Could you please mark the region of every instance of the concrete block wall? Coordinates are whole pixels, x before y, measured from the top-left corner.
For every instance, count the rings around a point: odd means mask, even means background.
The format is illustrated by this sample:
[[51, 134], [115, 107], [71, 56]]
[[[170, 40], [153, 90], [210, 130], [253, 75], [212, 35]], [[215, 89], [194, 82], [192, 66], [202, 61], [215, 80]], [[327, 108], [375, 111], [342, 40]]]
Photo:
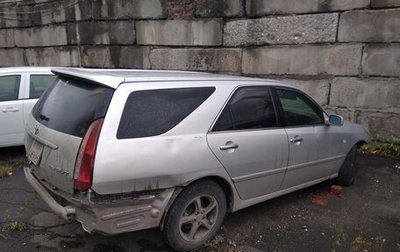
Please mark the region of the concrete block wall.
[[26, 0], [21, 2], [0, 4], [0, 66], [40, 65], [120, 68], [171, 69], [203, 71], [281, 79], [304, 90], [312, 96], [329, 112], [341, 114], [347, 119], [365, 125], [375, 139], [400, 141], [400, 0], [221, 0], [58, 0]]

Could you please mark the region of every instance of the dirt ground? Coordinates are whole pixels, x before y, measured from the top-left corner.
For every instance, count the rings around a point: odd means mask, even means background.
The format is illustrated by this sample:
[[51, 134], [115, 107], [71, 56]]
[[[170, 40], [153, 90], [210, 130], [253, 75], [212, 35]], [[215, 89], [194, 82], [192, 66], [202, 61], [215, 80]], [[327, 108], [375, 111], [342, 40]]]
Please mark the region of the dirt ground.
[[[328, 181], [315, 186], [256, 205], [232, 214], [227, 217], [221, 230], [214, 240], [209, 242], [198, 251], [336, 251], [389, 251], [400, 252], [400, 160], [377, 157], [359, 153], [357, 161], [358, 171], [355, 184], [350, 187], [345, 187], [342, 192], [329, 193], [333, 181]], [[26, 163], [23, 148], [2, 148], [0, 152], [0, 164], [9, 164], [13, 166], [13, 175], [0, 179], [0, 251], [89, 251], [100, 252], [157, 251], [171, 251], [163, 240], [159, 229], [155, 229], [107, 237], [97, 234], [86, 234], [78, 223], [71, 223], [64, 221], [54, 214], [50, 210], [25, 181], [22, 168]]]

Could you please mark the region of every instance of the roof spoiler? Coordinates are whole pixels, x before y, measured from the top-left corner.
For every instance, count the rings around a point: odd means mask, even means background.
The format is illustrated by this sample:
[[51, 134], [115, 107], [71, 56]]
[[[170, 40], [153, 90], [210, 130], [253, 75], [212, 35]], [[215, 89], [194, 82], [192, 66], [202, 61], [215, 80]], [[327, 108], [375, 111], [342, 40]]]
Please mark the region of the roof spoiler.
[[112, 75], [106, 72], [109, 69], [94, 69], [72, 68], [52, 68], [51, 70], [54, 74], [65, 77], [82, 80], [88, 82], [94, 83], [100, 85], [106, 86], [115, 89], [122, 83], [125, 81], [125, 78]]

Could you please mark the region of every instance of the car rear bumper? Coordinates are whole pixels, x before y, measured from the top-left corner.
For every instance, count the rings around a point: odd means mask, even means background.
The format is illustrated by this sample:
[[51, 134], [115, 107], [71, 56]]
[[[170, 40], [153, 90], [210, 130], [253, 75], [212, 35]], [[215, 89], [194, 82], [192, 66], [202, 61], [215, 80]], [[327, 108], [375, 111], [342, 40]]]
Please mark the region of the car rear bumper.
[[110, 235], [146, 229], [160, 226], [162, 218], [175, 189], [171, 188], [156, 192], [143, 193], [139, 196], [118, 199], [112, 198], [107, 199], [107, 196], [101, 196], [102, 200], [91, 199], [90, 197], [83, 199], [79, 199], [71, 197], [69, 198], [49, 189], [35, 177], [29, 167], [25, 167], [24, 170], [26, 179], [40, 196], [48, 205], [51, 209], [63, 218], [67, 220], [75, 220], [81, 223], [84, 230], [90, 233], [97, 232]]
[[45, 187], [41, 185], [39, 181], [33, 176], [29, 167], [25, 167], [24, 170], [26, 179], [35, 190], [40, 196], [48, 205], [51, 209], [63, 218], [67, 220], [75, 219], [74, 218], [76, 212], [76, 208], [71, 206], [63, 206], [56, 201], [50, 194], [46, 189]]

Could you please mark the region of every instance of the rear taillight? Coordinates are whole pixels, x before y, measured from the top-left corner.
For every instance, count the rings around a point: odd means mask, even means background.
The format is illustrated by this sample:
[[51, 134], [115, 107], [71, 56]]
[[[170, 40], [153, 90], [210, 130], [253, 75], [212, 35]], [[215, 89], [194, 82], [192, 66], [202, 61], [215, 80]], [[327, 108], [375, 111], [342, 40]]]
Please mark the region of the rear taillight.
[[74, 179], [74, 189], [80, 191], [84, 191], [90, 189], [92, 185], [93, 171], [94, 167], [94, 163], [97, 145], [101, 129], [103, 124], [104, 118], [93, 121], [84, 137], [79, 150], [75, 166]]

